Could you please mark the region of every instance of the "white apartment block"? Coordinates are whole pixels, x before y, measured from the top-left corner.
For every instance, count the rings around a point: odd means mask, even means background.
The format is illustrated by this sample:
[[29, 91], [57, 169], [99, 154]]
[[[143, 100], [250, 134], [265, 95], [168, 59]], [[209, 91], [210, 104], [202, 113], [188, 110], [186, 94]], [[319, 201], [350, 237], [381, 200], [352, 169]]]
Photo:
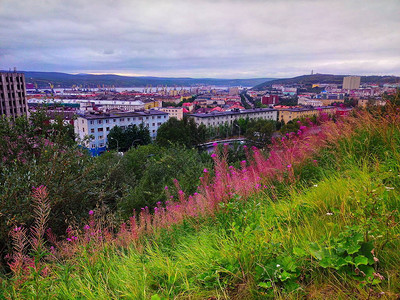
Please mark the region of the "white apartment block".
[[253, 109], [238, 111], [216, 112], [201, 114], [192, 114], [188, 116], [193, 118], [198, 125], [202, 124], [206, 126], [217, 126], [225, 124], [225, 123], [232, 124], [234, 120], [245, 119], [247, 118], [252, 119], [278, 120], [278, 111], [274, 109], [264, 108], [257, 109]]
[[323, 106], [323, 102], [319, 100], [307, 98], [305, 97], [299, 97], [298, 100], [298, 105], [312, 106], [315, 107]]
[[92, 137], [91, 139], [84, 142], [83, 146], [89, 149], [94, 156], [106, 150], [107, 140], [107, 136], [112, 128], [115, 126], [119, 126], [125, 128], [132, 124], [138, 126], [142, 123], [149, 129], [152, 140], [156, 137], [158, 128], [169, 119], [168, 113], [155, 110], [148, 110], [150, 111], [138, 112], [103, 113], [94, 112], [96, 113], [79, 114], [74, 124], [74, 129], [78, 139], [83, 140], [88, 136]]

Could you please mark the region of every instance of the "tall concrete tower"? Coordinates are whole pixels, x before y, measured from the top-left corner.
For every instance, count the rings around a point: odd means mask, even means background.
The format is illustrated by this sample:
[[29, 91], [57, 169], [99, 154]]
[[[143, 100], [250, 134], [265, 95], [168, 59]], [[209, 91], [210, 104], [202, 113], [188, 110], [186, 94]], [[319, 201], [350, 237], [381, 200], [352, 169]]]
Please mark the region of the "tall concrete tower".
[[4, 115], [8, 117], [12, 117], [14, 119], [18, 116], [28, 115], [28, 109], [26, 96], [25, 77], [23, 73], [11, 72], [0, 72], [0, 115]]
[[349, 77], [344, 77], [343, 82], [343, 87], [341, 88], [351, 90], [355, 89], [359, 89], [360, 88], [360, 84], [361, 78], [360, 76], [347, 76]]

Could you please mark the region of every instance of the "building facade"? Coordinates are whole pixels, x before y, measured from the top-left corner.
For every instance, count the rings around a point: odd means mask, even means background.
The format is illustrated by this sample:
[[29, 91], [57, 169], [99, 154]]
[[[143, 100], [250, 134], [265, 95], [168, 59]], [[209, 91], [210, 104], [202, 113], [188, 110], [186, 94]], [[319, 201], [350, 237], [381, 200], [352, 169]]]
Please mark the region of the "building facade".
[[307, 117], [316, 116], [322, 113], [335, 114], [336, 112], [336, 107], [332, 106], [321, 106], [323, 107], [313, 108], [300, 108], [300, 107], [288, 109], [289, 108], [279, 109], [279, 121], [283, 121], [286, 124], [290, 121], [304, 117]]
[[234, 120], [244, 119], [248, 118], [250, 119], [254, 119], [277, 120], [278, 116], [278, 112], [274, 109], [265, 108], [253, 109], [238, 111], [216, 112], [201, 114], [192, 114], [188, 116], [194, 119], [195, 123], [199, 125], [202, 124], [206, 126], [217, 126], [225, 124], [232, 124]]
[[[106, 150], [108, 139], [107, 141], [107, 136], [112, 128], [115, 126], [119, 126], [125, 128], [130, 125], [134, 125], [138, 126], [143, 123], [149, 130], [152, 140], [156, 137], [158, 128], [169, 119], [168, 113], [154, 110], [139, 112], [102, 113], [96, 112], [97, 113], [79, 114], [74, 124], [74, 130], [82, 146], [88, 149], [93, 156], [99, 155]], [[88, 140], [87, 137], [91, 137]]]
[[23, 73], [9, 72], [0, 72], [0, 115], [4, 115], [11, 118], [15, 119], [15, 117], [26, 115], [28, 114], [28, 108], [26, 96], [25, 77]]
[[164, 107], [166, 108], [161, 108], [158, 110], [165, 112], [169, 114], [169, 118], [175, 118], [179, 120], [182, 120], [183, 118], [183, 108], [181, 107]]
[[343, 78], [343, 89], [352, 90], [361, 88], [360, 87], [361, 77], [359, 76], [348, 76]]
[[261, 103], [265, 105], [275, 105], [279, 103], [279, 97], [278, 95], [268, 94], [270, 95], [265, 95], [261, 97]]

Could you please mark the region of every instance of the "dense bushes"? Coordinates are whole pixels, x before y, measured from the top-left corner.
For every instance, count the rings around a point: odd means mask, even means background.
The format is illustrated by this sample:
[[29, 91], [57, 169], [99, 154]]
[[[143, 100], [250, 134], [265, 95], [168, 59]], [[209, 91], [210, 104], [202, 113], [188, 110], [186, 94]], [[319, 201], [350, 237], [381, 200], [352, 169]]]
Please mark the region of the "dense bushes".
[[187, 193], [193, 193], [200, 182], [199, 178], [204, 170], [212, 167], [212, 161], [208, 153], [200, 153], [194, 149], [186, 149], [181, 146], [175, 146], [167, 148], [160, 147], [156, 145], [146, 145], [127, 151], [122, 157], [115, 153], [108, 153], [98, 158], [97, 167], [98, 171], [108, 178], [106, 183], [109, 189], [119, 192], [116, 201], [117, 213], [125, 218], [131, 216], [134, 209], [139, 210], [146, 206], [151, 209], [155, 207], [158, 201], [164, 203], [167, 198], [167, 194], [165, 190], [165, 186], [169, 186], [168, 195], [176, 197], [178, 191], [174, 185], [174, 179], [178, 180], [181, 189]]

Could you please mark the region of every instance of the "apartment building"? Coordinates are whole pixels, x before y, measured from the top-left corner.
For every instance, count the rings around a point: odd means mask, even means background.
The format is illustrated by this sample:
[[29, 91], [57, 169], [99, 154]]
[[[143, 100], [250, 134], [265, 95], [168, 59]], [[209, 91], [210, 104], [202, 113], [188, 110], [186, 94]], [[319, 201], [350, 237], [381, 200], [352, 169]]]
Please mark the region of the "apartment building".
[[348, 76], [343, 78], [343, 89], [352, 90], [361, 88], [360, 87], [361, 77], [359, 76]]
[[74, 124], [74, 130], [80, 142], [89, 136], [92, 138], [85, 140], [82, 144], [83, 147], [88, 148], [92, 155], [95, 156], [100, 154], [106, 150], [107, 142], [107, 136], [112, 128], [115, 126], [119, 126], [125, 128], [130, 125], [134, 125], [138, 126], [142, 123], [148, 127], [152, 140], [156, 137], [158, 128], [169, 119], [168, 113], [155, 110], [148, 110], [150, 111], [138, 112], [101, 113], [98, 112], [92, 113], [79, 114]]
[[295, 119], [299, 119], [303, 117], [310, 117], [315, 115], [319, 115], [321, 113], [335, 114], [337, 108], [333, 106], [320, 106], [322, 107], [314, 108], [304, 108], [300, 107], [290, 108], [283, 108], [281, 109], [277, 108], [279, 111], [279, 115], [278, 120], [280, 121], [284, 121], [285, 124]]
[[184, 111], [183, 112], [183, 107], [164, 107], [166, 108], [161, 108], [158, 110], [165, 112], [169, 114], [169, 118], [171, 118], [173, 117], [179, 120], [181, 120], [183, 119], [183, 115]]
[[11, 72], [0, 72], [0, 115], [4, 115], [15, 119], [15, 117], [26, 115], [28, 114], [28, 109], [26, 96], [25, 77], [23, 73]]
[[246, 118], [253, 119], [278, 120], [278, 114], [277, 110], [273, 109], [265, 108], [255, 109], [243, 110], [220, 112], [216, 112], [197, 114], [192, 114], [188, 116], [193, 118], [196, 124], [202, 124], [206, 126], [217, 126], [225, 124], [225, 123], [232, 124], [234, 120], [237, 120], [241, 118], [246, 119]]

